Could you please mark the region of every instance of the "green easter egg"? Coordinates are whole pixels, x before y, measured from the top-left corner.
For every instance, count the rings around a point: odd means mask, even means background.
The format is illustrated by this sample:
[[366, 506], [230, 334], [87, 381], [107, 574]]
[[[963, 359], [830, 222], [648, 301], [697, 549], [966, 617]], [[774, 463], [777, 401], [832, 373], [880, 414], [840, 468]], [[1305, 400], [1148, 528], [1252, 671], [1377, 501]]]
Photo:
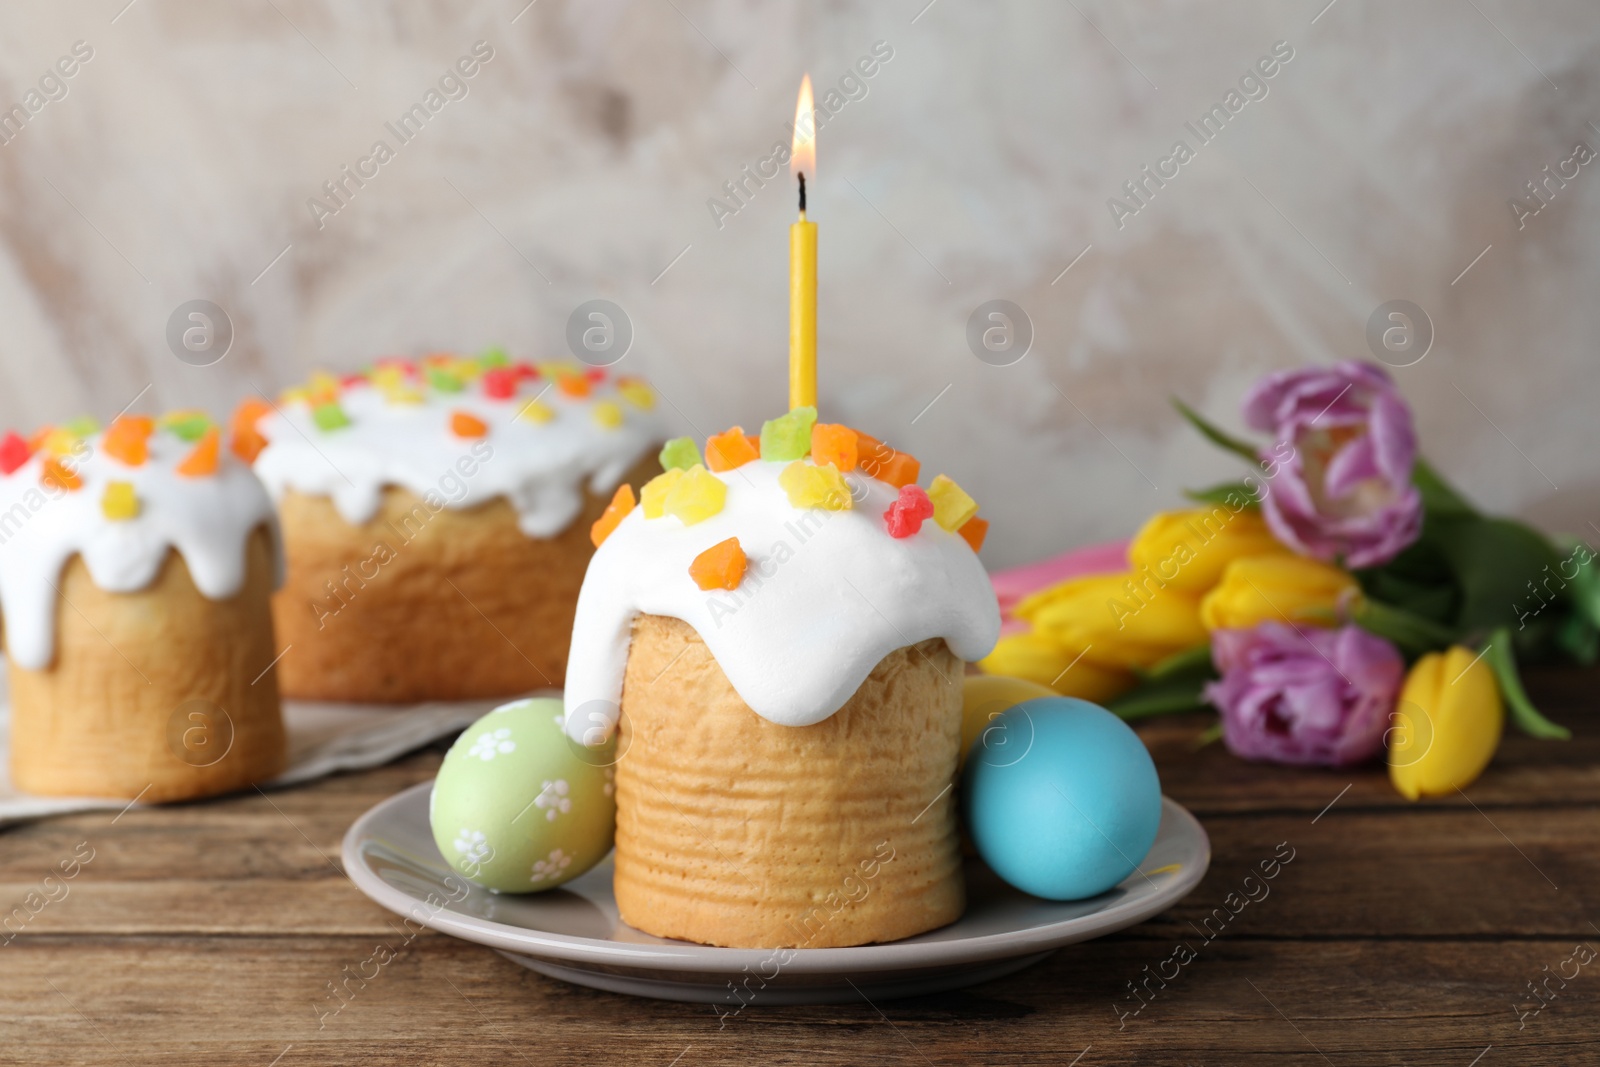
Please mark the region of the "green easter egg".
[[586, 749], [568, 739], [563, 728], [563, 705], [558, 699], [530, 699], [507, 704], [487, 714], [462, 733], [443, 760], [430, 799], [430, 820], [436, 845], [450, 866], [474, 883], [502, 892], [536, 892], [554, 887], [579, 876], [602, 860], [611, 849], [615, 827], [614, 768], [609, 765], [609, 749]]

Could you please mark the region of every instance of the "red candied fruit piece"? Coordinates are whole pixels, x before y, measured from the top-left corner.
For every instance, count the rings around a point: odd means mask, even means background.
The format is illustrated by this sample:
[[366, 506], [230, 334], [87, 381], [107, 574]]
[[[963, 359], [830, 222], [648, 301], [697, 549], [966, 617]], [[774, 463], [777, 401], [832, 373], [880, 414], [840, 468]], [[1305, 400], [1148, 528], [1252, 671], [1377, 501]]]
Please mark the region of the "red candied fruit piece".
[[27, 462], [32, 452], [27, 441], [15, 432], [8, 432], [0, 443], [0, 473], [10, 475]]
[[519, 377], [511, 367], [495, 367], [485, 371], [482, 376], [484, 394], [495, 399], [509, 399], [515, 396]]
[[883, 514], [888, 531], [893, 538], [906, 538], [919, 532], [923, 522], [934, 516], [934, 505], [924, 490], [914, 484], [900, 487], [899, 496]]
[[532, 380], [537, 379], [542, 375], [534, 364], [528, 361], [520, 361], [513, 364], [510, 369], [518, 379]]
[[607, 374], [605, 369], [598, 367], [590, 367], [584, 371], [584, 377], [592, 383], [599, 383], [606, 380]]
[[370, 383], [366, 374], [361, 372], [354, 373], [343, 375], [339, 380], [341, 387], [345, 388], [349, 388], [369, 385]]

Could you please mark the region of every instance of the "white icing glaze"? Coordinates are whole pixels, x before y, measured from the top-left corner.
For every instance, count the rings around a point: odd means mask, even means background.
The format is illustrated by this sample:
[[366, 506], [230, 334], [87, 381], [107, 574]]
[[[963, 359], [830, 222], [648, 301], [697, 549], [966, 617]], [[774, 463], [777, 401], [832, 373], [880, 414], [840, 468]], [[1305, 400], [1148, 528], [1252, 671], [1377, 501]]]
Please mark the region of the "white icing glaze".
[[[640, 507], [628, 515], [594, 554], [580, 593], [566, 677], [566, 729], [575, 740], [593, 742], [616, 724], [633, 618], [640, 612], [677, 618], [695, 628], [742, 699], [760, 715], [779, 724], [801, 726], [823, 721], [843, 706], [882, 659], [896, 649], [941, 636], [962, 659], [977, 660], [992, 650], [1001, 629], [998, 603], [986, 572], [965, 540], [927, 520], [918, 534], [899, 540], [888, 535], [883, 516], [899, 490], [858, 472], [847, 474], [855, 501], [852, 510], [836, 512], [794, 508], [777, 479], [788, 463], [755, 461], [718, 475], [729, 488], [724, 510], [687, 528], [674, 516], [646, 520]], [[738, 537], [750, 565], [738, 591], [701, 591], [687, 573], [696, 555], [729, 537]]]
[[[148, 440], [148, 461], [137, 467], [128, 467], [99, 448], [103, 433], [83, 438], [84, 454], [62, 457], [84, 483], [75, 492], [45, 487], [40, 483], [44, 456], [38, 452], [9, 476], [0, 476], [0, 609], [4, 618], [7, 654], [21, 667], [41, 671], [53, 661], [60, 575], [71, 556], [80, 554], [95, 585], [110, 592], [127, 593], [145, 589], [158, 576], [169, 547], [181, 554], [197, 590], [212, 600], [226, 599], [240, 591], [247, 573], [246, 540], [263, 523], [270, 529], [275, 559], [274, 584], [282, 583], [283, 567], [275, 510], [262, 482], [224, 446], [215, 475], [189, 477], [177, 474], [176, 466], [195, 446], [166, 431], [158, 430]], [[105, 518], [100, 501], [111, 481], [131, 482], [141, 506], [136, 518], [118, 521]]]
[[[256, 470], [277, 500], [287, 489], [330, 498], [341, 516], [350, 524], [363, 524], [377, 515], [385, 486], [398, 486], [461, 510], [504, 496], [518, 513], [520, 529], [531, 537], [551, 537], [565, 529], [584, 508], [583, 489], [608, 496], [637, 461], [658, 446], [663, 435], [657, 418], [622, 399], [611, 381], [596, 384], [588, 398], [573, 398], [541, 379], [523, 383], [516, 397], [491, 399], [473, 382], [458, 394], [427, 390], [421, 404], [391, 404], [376, 387], [361, 385], [341, 390], [339, 401], [352, 425], [329, 431], [318, 429], [304, 400], [280, 404], [257, 425], [270, 443], [256, 459]], [[457, 411], [469, 413], [489, 425], [487, 437], [465, 440], [450, 431], [450, 415]], [[616, 402], [625, 416], [616, 428], [604, 428], [592, 417], [596, 402]], [[551, 421], [539, 424], [516, 416], [535, 396], [555, 413]]]

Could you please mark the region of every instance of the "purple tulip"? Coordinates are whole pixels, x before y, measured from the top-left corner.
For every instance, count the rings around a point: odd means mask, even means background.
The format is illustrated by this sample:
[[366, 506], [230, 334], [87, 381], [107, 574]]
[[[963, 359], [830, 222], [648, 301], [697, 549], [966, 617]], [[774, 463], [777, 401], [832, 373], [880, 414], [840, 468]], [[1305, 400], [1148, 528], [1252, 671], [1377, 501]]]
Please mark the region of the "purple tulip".
[[[1410, 480], [1417, 449], [1411, 411], [1383, 370], [1371, 364], [1343, 362], [1331, 366], [1279, 372], [1266, 376], [1244, 396], [1243, 411], [1248, 426], [1271, 434], [1276, 446], [1261, 457], [1272, 479], [1262, 498], [1262, 514], [1276, 537], [1303, 554], [1355, 568], [1375, 566], [1391, 559], [1421, 535], [1422, 498]], [[1293, 448], [1284, 460], [1284, 444]]]
[[1340, 766], [1368, 760], [1382, 749], [1386, 725], [1404, 678], [1404, 662], [1392, 643], [1353, 626], [1333, 630], [1265, 622], [1249, 630], [1217, 630], [1212, 633], [1212, 655], [1222, 678], [1206, 687], [1205, 697], [1221, 711], [1224, 741], [1232, 752], [1243, 758], [1293, 764]]

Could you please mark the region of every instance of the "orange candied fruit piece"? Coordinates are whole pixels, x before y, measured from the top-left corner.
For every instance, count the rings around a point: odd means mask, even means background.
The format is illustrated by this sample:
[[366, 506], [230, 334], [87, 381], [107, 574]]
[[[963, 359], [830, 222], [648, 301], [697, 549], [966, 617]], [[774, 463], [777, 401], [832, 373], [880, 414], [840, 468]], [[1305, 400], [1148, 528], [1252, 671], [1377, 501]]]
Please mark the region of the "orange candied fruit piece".
[[570, 397], [577, 398], [587, 397], [591, 391], [591, 381], [582, 375], [568, 374], [560, 377], [557, 384], [562, 393]]
[[464, 438], [480, 438], [486, 436], [488, 432], [488, 426], [484, 421], [469, 413], [462, 411], [456, 411], [451, 413], [450, 422], [451, 431], [457, 436]]
[[195, 446], [176, 468], [178, 474], [189, 477], [200, 477], [214, 475], [218, 469], [220, 454], [221, 433], [219, 427], [213, 426], [207, 429]]
[[636, 500], [632, 486], [624, 481], [617, 489], [612, 499], [599, 518], [591, 525], [591, 540], [597, 548], [604, 542], [636, 505]]
[[243, 462], [252, 463], [269, 442], [257, 429], [260, 419], [274, 410], [271, 405], [259, 397], [250, 397], [243, 400], [235, 410], [230, 423], [230, 448]]
[[719, 543], [699, 554], [690, 565], [689, 572], [699, 588], [704, 591], [719, 589], [732, 591], [738, 588], [747, 569], [748, 561], [736, 536]]
[[989, 524], [987, 520], [974, 516], [962, 525], [956, 532], [967, 542], [974, 552], [980, 551], [985, 540]]
[[916, 483], [920, 472], [920, 462], [910, 455], [893, 449], [867, 434], [856, 431], [858, 442], [858, 466], [868, 475], [897, 488]]
[[41, 482], [47, 487], [70, 491], [75, 491], [82, 488], [83, 482], [79, 476], [60, 462], [57, 457], [51, 456], [44, 460], [41, 473]]
[[814, 463], [819, 466], [832, 464], [842, 473], [857, 469], [859, 454], [859, 436], [857, 432], [844, 425], [817, 423], [812, 426], [811, 439], [811, 455]]
[[735, 469], [759, 458], [759, 448], [753, 445], [751, 436], [744, 433], [742, 427], [734, 426], [722, 434], [712, 435], [707, 441], [705, 456], [707, 467], [715, 473]]
[[104, 435], [101, 446], [107, 454], [127, 466], [136, 467], [143, 465], [148, 459], [148, 439], [155, 429], [154, 418], [141, 415], [122, 415], [115, 419]]

